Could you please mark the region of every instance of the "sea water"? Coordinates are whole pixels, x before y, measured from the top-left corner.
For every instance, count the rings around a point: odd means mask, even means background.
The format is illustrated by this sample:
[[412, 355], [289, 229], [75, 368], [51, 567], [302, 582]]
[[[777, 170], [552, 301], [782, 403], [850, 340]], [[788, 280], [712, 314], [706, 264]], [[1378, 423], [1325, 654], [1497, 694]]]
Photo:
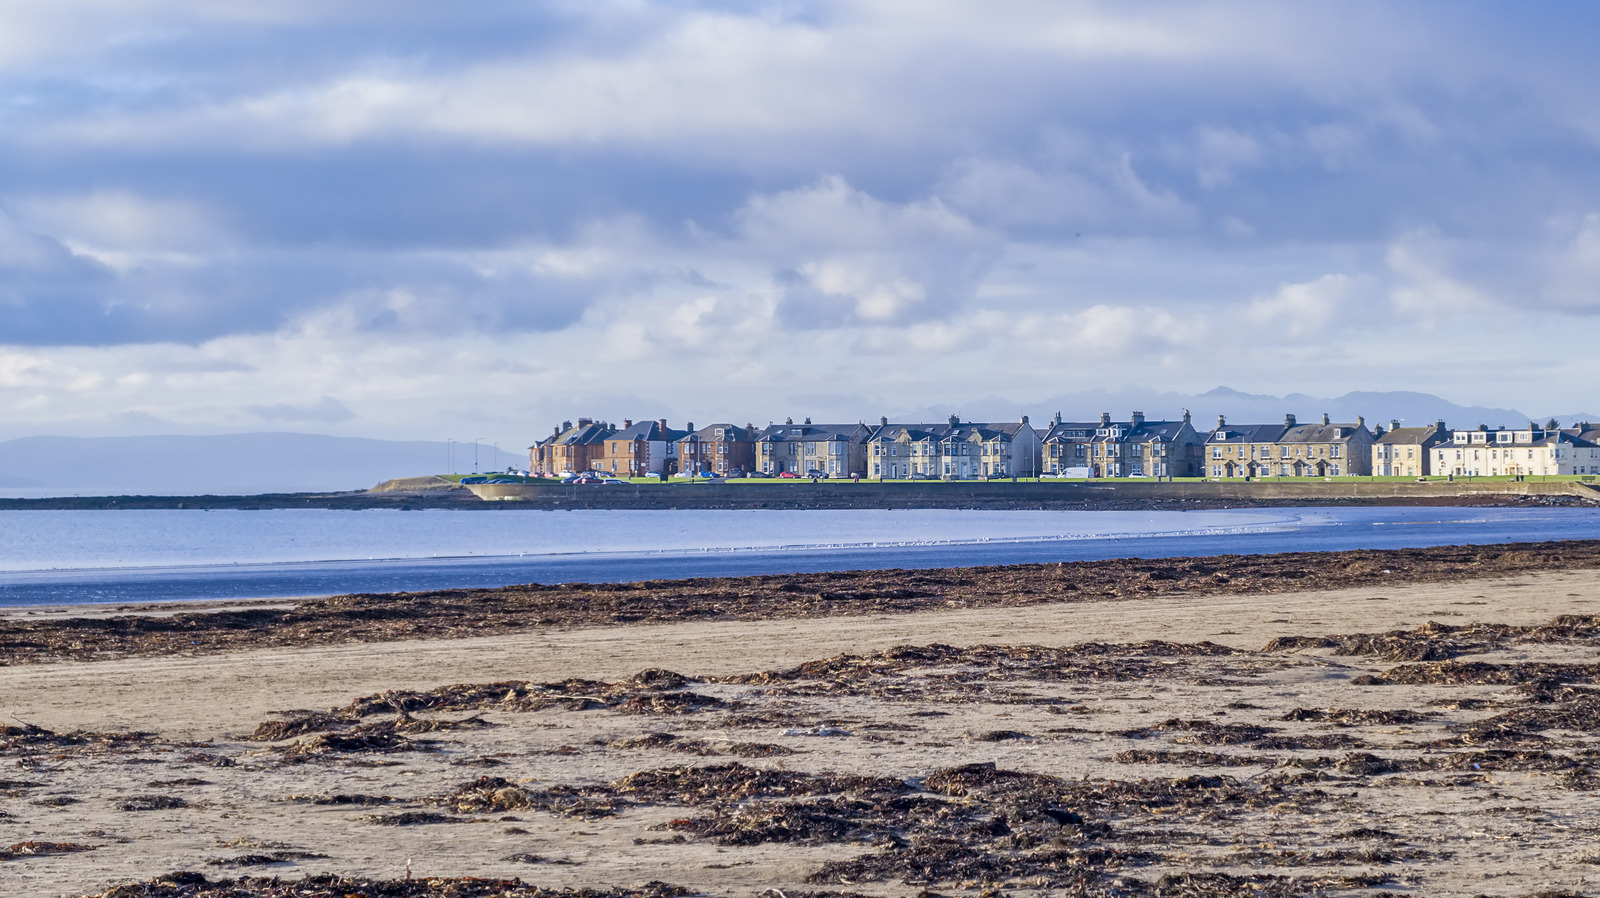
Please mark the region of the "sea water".
[[1409, 547], [1600, 537], [1600, 509], [1406, 508], [1360, 507], [1141, 511], [802, 510], [328, 510], [324, 509], [0, 511], [0, 605], [249, 598], [507, 585], [524, 582], [617, 581], [869, 568], [930, 567], [1109, 558]]

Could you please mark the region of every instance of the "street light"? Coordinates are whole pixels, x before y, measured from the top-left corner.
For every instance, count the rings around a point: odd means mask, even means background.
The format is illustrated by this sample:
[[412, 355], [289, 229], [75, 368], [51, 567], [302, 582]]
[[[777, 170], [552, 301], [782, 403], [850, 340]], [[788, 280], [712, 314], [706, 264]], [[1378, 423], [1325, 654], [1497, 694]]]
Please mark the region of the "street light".
[[474, 469], [473, 473], [476, 474], [480, 472], [479, 462], [478, 447], [479, 443], [483, 438], [479, 437], [474, 439]]
[[455, 442], [454, 438], [447, 438], [447, 473], [454, 474], [453, 447]]

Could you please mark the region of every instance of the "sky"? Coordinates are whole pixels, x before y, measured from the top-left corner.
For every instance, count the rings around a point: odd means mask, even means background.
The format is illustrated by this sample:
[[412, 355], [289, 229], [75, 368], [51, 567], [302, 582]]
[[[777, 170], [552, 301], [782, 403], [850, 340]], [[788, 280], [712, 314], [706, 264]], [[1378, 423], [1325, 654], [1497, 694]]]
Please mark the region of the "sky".
[[0, 4], [0, 436], [299, 431], [525, 445], [574, 417], [764, 422], [789, 416], [851, 421], [998, 396], [1027, 407], [1079, 391], [1140, 387], [1182, 394], [1227, 387], [1272, 395], [1403, 389], [1539, 413], [1600, 407], [1600, 57], [1592, 52], [1600, 7], [1573, 2], [1526, 8], [1487, 2], [945, 2], [941, 0], [473, 2], [255, 0], [21, 0]]

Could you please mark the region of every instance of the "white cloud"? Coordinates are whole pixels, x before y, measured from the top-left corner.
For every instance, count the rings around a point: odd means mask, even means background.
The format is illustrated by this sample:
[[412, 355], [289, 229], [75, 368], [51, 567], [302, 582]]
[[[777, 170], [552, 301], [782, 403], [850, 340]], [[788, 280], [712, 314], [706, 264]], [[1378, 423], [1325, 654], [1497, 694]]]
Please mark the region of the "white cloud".
[[1590, 213], [1557, 221], [1554, 226], [1556, 246], [1547, 256], [1543, 297], [1556, 308], [1581, 313], [1600, 313], [1600, 214]]
[[103, 190], [85, 194], [26, 197], [14, 204], [35, 229], [53, 235], [70, 248], [118, 268], [127, 268], [154, 255], [168, 260], [181, 259], [192, 253], [218, 249], [226, 233], [217, 217], [195, 203], [184, 200], [149, 198], [124, 190]]
[[1335, 320], [1348, 324], [1370, 324], [1365, 309], [1356, 304], [1355, 286], [1351, 278], [1342, 274], [1328, 274], [1314, 281], [1282, 285], [1272, 296], [1258, 298], [1250, 304], [1249, 313], [1252, 320], [1266, 332], [1269, 340], [1280, 341], [1285, 337], [1292, 341], [1301, 341], [1323, 334]]
[[1433, 233], [1418, 232], [1406, 235], [1389, 246], [1384, 258], [1396, 281], [1390, 292], [1390, 299], [1396, 312], [1430, 330], [1444, 320], [1486, 315], [1495, 309], [1496, 304], [1479, 289], [1454, 277], [1450, 272], [1450, 247]]

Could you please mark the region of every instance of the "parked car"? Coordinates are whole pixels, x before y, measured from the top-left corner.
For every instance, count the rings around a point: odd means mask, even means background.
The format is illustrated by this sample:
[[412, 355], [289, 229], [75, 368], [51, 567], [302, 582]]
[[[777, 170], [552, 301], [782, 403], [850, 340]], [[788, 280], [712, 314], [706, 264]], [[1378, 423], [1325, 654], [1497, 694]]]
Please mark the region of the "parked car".
[[626, 485], [626, 481], [616, 478], [606, 478], [601, 481], [602, 485]]
[[932, 480], [937, 479], [932, 475], [918, 472], [916, 473], [912, 473], [908, 475], [908, 480]]
[[749, 478], [762, 479], [769, 479], [773, 477], [773, 475], [762, 471], [751, 471], [745, 476]]
[[776, 475], [778, 478], [789, 479], [796, 479], [801, 476], [792, 471], [783, 471]]
[[824, 479], [828, 478], [828, 473], [826, 472], [815, 469], [811, 469], [806, 472], [805, 476], [809, 478]]

